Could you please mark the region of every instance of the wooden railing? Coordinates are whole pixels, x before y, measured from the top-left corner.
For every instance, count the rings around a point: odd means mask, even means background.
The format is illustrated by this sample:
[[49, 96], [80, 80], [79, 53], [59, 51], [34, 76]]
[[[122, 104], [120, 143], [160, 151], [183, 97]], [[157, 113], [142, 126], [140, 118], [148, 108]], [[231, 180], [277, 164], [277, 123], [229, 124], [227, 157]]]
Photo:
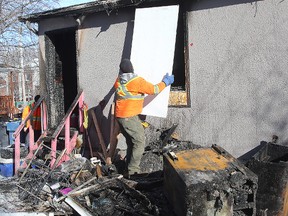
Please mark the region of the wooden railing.
[[[51, 161], [50, 166], [52, 167], [56, 161], [57, 141], [60, 134], [63, 129], [65, 130], [65, 144], [66, 154], [62, 158], [58, 165], [62, 164], [61, 162], [69, 160], [69, 155], [75, 147], [78, 134], [78, 131], [75, 131], [71, 139], [70, 138], [70, 126], [71, 128], [70, 119], [72, 114], [78, 104], [78, 114], [79, 112], [78, 120], [78, 124], [80, 132], [84, 132], [83, 125], [83, 113], [82, 109], [84, 104], [84, 94], [82, 89], [77, 95], [70, 107], [63, 118], [54, 132], [51, 137]], [[26, 124], [27, 120], [28, 122], [32, 116], [34, 111], [41, 105], [41, 115], [42, 133], [38, 140], [34, 141], [34, 131], [31, 125], [29, 127], [29, 153], [25, 159], [30, 159], [34, 156], [34, 152], [42, 142], [42, 138], [47, 135], [47, 109], [46, 105], [44, 101], [44, 97], [41, 97], [37, 102], [26, 118], [22, 122], [17, 129], [14, 134], [15, 140], [15, 157], [14, 164], [15, 174], [18, 174], [18, 170], [20, 167], [20, 134]], [[21, 167], [25, 168], [27, 164], [24, 161]]]
[[51, 150], [52, 148], [51, 155], [51, 166], [53, 166], [56, 160], [56, 158], [57, 140], [62, 130], [64, 129], [65, 133], [65, 143], [66, 153], [63, 157], [59, 164], [64, 161], [65, 161], [69, 160], [69, 155], [75, 147], [78, 134], [78, 131], [75, 131], [71, 139], [70, 138], [70, 119], [73, 112], [77, 105], [78, 105], [78, 114], [79, 112], [78, 120], [78, 124], [80, 132], [83, 132], [83, 112], [82, 110], [84, 102], [84, 94], [82, 90], [77, 94], [77, 95], [61, 122], [60, 121], [59, 125], [54, 132], [52, 136], [51, 145]]
[[15, 173], [16, 175], [20, 166], [20, 156], [21, 152], [20, 145], [20, 136], [21, 132], [24, 128], [28, 120], [29, 121], [32, 117], [34, 112], [37, 108], [41, 106], [41, 127], [42, 133], [38, 140], [34, 141], [34, 130], [31, 123], [29, 125], [29, 153], [27, 157], [27, 158], [31, 158], [33, 154], [33, 151], [38, 148], [37, 141], [39, 140], [44, 136], [47, 130], [47, 109], [45, 101], [43, 96], [41, 96], [37, 102], [35, 104], [30, 111], [28, 115], [21, 123], [16, 130], [13, 135], [15, 138], [15, 150], [14, 167]]

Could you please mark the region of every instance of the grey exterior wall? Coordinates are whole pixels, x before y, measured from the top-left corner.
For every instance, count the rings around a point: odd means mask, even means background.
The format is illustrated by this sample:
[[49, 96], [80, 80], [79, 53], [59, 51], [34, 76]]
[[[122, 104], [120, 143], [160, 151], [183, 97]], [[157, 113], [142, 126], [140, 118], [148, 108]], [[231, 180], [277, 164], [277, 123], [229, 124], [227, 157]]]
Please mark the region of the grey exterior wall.
[[170, 108], [168, 118], [160, 121], [156, 120], [151, 122], [157, 126], [161, 126], [173, 123], [179, 123], [177, 130], [182, 140], [189, 140], [197, 144], [208, 146], [214, 143], [223, 147], [235, 157], [239, 157], [259, 145], [261, 141], [270, 141], [273, 134], [279, 135], [279, 143], [287, 143], [287, 125], [288, 101], [287, 96], [288, 70], [288, 12], [288, 1], [262, 1], [247, 3], [241, 3], [241, 1], [210, 1], [206, 0], [191, 4], [188, 14], [188, 34], [190, 82], [191, 108]]
[[[278, 0], [268, 0], [255, 2], [203, 0], [188, 4], [188, 30], [187, 45], [189, 49], [189, 63], [191, 108], [169, 108], [167, 119], [151, 117], [146, 118], [154, 127], [169, 127], [174, 123], [179, 124], [176, 131], [179, 135], [181, 140], [188, 140], [204, 146], [209, 146], [215, 143], [223, 147], [235, 157], [239, 157], [260, 144], [261, 140], [270, 141], [273, 134], [278, 135], [281, 143], [285, 143], [288, 138], [287, 129], [288, 100], [286, 95], [288, 90], [287, 80], [288, 52], [288, 1]], [[78, 50], [78, 65], [79, 87], [84, 90], [86, 102], [90, 108], [98, 106], [100, 101], [104, 99], [109, 102], [103, 111], [102, 125], [106, 128], [106, 134], [109, 134], [109, 121], [108, 117], [113, 96], [110, 90], [118, 73], [118, 66], [122, 57], [129, 57], [132, 38], [134, 11], [123, 9], [108, 16], [105, 12], [87, 16], [82, 26], [79, 27], [77, 42]], [[39, 23], [40, 33], [53, 29], [76, 25], [75, 20], [62, 18], [47, 20]], [[45, 73], [44, 66], [45, 55], [44, 51], [43, 36], [40, 35], [40, 45], [42, 60], [41, 74]], [[147, 143], [154, 137], [147, 129]], [[106, 142], [110, 137], [105, 136]], [[41, 84], [45, 85], [43, 79]]]
[[[85, 101], [88, 105], [88, 107], [95, 110], [106, 144], [108, 144], [110, 139], [110, 126], [111, 120], [108, 118], [110, 117], [111, 105], [114, 100], [114, 90], [113, 86], [119, 72], [119, 64], [122, 58], [129, 58], [130, 55], [133, 27], [131, 23], [134, 18], [134, 10], [125, 9], [120, 11], [116, 14], [110, 14], [109, 16], [104, 12], [88, 16], [78, 32], [79, 40], [78, 52], [79, 68], [79, 87], [84, 90], [85, 97]], [[97, 136], [94, 127], [90, 127], [89, 131], [89, 135], [92, 141], [97, 142]], [[106, 103], [102, 112], [99, 103], [104, 100]]]
[[[113, 86], [119, 72], [119, 64], [122, 57], [129, 58], [130, 53], [133, 29], [131, 23], [134, 18], [134, 10], [128, 12], [124, 11], [120, 11], [116, 14], [108, 15], [104, 12], [94, 15], [87, 16], [83, 25], [78, 33], [79, 39], [78, 53], [79, 67], [79, 86], [84, 90], [86, 97], [86, 101], [91, 107], [96, 105], [104, 99], [107, 101], [113, 101], [113, 97], [110, 90], [113, 89]], [[108, 113], [105, 108], [104, 113]]]

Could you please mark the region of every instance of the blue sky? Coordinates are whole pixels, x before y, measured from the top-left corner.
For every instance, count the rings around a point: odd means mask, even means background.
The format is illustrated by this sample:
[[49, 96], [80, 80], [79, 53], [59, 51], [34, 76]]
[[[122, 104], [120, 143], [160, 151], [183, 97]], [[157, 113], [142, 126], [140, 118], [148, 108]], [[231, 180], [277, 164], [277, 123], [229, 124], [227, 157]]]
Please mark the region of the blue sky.
[[80, 4], [88, 2], [92, 2], [94, 0], [59, 0], [60, 7], [64, 7], [73, 5]]

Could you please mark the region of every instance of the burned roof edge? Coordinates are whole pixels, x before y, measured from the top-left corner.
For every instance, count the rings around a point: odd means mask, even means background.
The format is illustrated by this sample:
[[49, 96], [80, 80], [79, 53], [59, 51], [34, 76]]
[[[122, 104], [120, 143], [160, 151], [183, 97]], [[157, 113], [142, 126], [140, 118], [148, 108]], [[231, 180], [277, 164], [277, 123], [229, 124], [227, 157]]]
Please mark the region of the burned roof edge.
[[33, 22], [35, 23], [43, 19], [58, 17], [63, 16], [76, 16], [97, 12], [114, 9], [131, 6], [136, 6], [147, 0], [101, 0], [103, 1], [98, 1], [81, 4], [76, 5], [62, 8], [55, 9], [37, 13], [31, 14], [24, 16], [19, 17], [18, 20], [21, 22]]

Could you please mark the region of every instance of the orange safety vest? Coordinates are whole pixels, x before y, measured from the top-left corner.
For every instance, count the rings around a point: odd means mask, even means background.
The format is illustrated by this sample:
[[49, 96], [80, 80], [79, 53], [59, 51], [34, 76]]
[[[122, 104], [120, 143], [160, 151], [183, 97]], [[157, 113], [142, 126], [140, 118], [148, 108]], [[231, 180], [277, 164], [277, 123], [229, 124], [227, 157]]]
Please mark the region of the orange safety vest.
[[[39, 106], [34, 112], [32, 118], [32, 126], [34, 130], [41, 130], [41, 107]], [[34, 104], [31, 106], [34, 107]]]
[[[34, 130], [41, 130], [41, 107], [39, 106], [34, 112], [32, 116], [32, 126]], [[33, 108], [35, 104], [34, 103], [31, 105], [29, 105], [24, 108], [22, 114], [22, 121], [27, 117], [31, 109], [32, 108]], [[26, 123], [26, 125], [27, 129], [29, 127], [31, 123], [30, 124], [30, 120], [29, 119]]]
[[[165, 82], [161, 82], [155, 85], [151, 83], [146, 81], [144, 78], [140, 77], [135, 74], [131, 73], [126, 73], [120, 75], [116, 80], [114, 86], [116, 90], [116, 99], [115, 112], [115, 116], [121, 118], [131, 117], [139, 114], [142, 112], [144, 100], [144, 94], [152, 95], [156, 95], [163, 91], [166, 86]], [[123, 76], [126, 76], [126, 79], [123, 79]]]

